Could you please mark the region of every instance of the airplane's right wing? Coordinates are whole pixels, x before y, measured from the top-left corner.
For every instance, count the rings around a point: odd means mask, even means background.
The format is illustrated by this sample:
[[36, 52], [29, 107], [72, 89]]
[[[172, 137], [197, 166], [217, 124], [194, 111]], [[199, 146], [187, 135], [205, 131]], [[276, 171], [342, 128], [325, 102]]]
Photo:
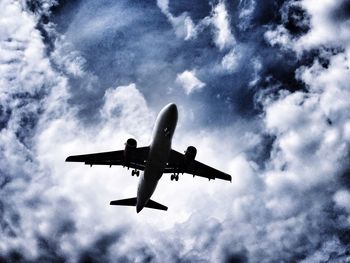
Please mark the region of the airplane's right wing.
[[108, 166], [117, 165], [121, 165], [140, 170], [144, 170], [149, 151], [149, 147], [138, 147], [140, 148], [133, 149], [131, 153], [127, 162], [126, 162], [124, 154], [124, 150], [107, 152], [104, 152], [89, 154], [70, 156], [66, 159], [66, 162], [83, 162], [87, 165], [110, 165]]
[[194, 176], [199, 176], [207, 178], [210, 180], [219, 179], [230, 181], [232, 180], [230, 175], [213, 168], [198, 161], [194, 160], [187, 164], [185, 164], [184, 159], [185, 159], [184, 155], [174, 150], [171, 150], [169, 159], [168, 164], [165, 169], [165, 173], [186, 173], [191, 174]]

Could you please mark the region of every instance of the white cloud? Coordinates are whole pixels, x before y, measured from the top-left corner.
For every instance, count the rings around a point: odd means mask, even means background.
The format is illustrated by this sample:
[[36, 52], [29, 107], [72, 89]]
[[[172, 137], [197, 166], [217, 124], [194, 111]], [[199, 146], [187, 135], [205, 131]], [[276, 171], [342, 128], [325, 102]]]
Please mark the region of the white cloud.
[[[1, 10], [0, 23], [0, 36], [1, 40], [0, 47], [0, 84], [1, 98], [14, 93], [21, 92], [26, 92], [33, 94], [40, 91], [52, 73], [49, 69], [50, 67], [48, 59], [44, 57], [45, 47], [42, 42], [42, 38], [39, 31], [35, 27], [35, 22], [34, 17], [22, 11], [22, 8], [19, 2], [3, 1], [0, 6]], [[8, 90], [9, 85], [14, 88]], [[23, 86], [21, 82], [26, 83]]]
[[221, 65], [225, 71], [232, 73], [233, 72], [236, 70], [239, 64], [239, 55], [235, 49], [233, 49], [227, 53], [223, 58], [221, 62]]
[[333, 47], [348, 46], [350, 39], [349, 20], [340, 18], [338, 17], [337, 12], [343, 12], [344, 7], [343, 4], [347, 1], [336, 1], [324, 0], [320, 1], [316, 0], [304, 0], [296, 3], [292, 1], [290, 5], [297, 5], [304, 9], [310, 17], [310, 29], [307, 33], [296, 39], [293, 39], [287, 30], [283, 25], [279, 25], [275, 28], [267, 31], [264, 35], [265, 39], [273, 46], [278, 45], [283, 49], [291, 49], [300, 54], [304, 51], [324, 45]]
[[[350, 104], [347, 99], [349, 95], [349, 45], [346, 34], [341, 33], [345, 24], [330, 20], [330, 14], [338, 2], [334, 1], [311, 1], [305, 0], [300, 3], [310, 12], [312, 24], [310, 31], [299, 39], [291, 39], [285, 27], [279, 26], [273, 31], [268, 31], [264, 37], [273, 45], [278, 45], [283, 49], [293, 49], [301, 54], [312, 47], [318, 47], [322, 57], [330, 61], [327, 67], [322, 66], [316, 58], [312, 65], [299, 68], [296, 72], [296, 77], [306, 84], [307, 91], [290, 92], [282, 92], [276, 101], [266, 100], [264, 121], [270, 134], [276, 136], [271, 155], [271, 159], [264, 174], [265, 191], [264, 200], [267, 209], [282, 222], [289, 220], [291, 226], [300, 228], [306, 232], [309, 227], [306, 217], [312, 217], [313, 224], [317, 226], [314, 233], [309, 234], [317, 240], [321, 232], [330, 227], [325, 225], [324, 207], [336, 206], [345, 210], [345, 221], [336, 227], [349, 227], [350, 222], [348, 218], [349, 209], [346, 203], [348, 196], [348, 191], [343, 189], [339, 190], [337, 183], [348, 168], [347, 158], [350, 146], [347, 128], [350, 115]], [[344, 253], [344, 245], [331, 236], [321, 241], [323, 249], [317, 249], [317, 243], [309, 242], [310, 251], [317, 251], [305, 259], [305, 262], [317, 262], [329, 259], [330, 250], [340, 254]], [[318, 45], [341, 45], [346, 51], [335, 55], [326, 51]], [[283, 224], [274, 238], [280, 239], [288, 226]], [[298, 236], [299, 231], [293, 230], [293, 236]], [[299, 222], [290, 220], [295, 218], [300, 218]], [[272, 220], [268, 225], [272, 225], [277, 220]], [[316, 189], [325, 189], [322, 192]], [[292, 243], [287, 246], [297, 245]]]
[[204, 83], [197, 78], [195, 74], [195, 71], [189, 71], [187, 70], [177, 75], [177, 79], [176, 80], [182, 87], [185, 91], [186, 94], [188, 95], [194, 92], [195, 91], [201, 90], [205, 85], [205, 83]]
[[340, 190], [335, 193], [333, 198], [337, 206], [338, 206], [347, 210], [347, 212], [350, 212], [350, 195], [349, 191], [345, 190]]
[[237, 155], [229, 164], [229, 168], [231, 172], [232, 178], [232, 184], [233, 192], [236, 196], [240, 196], [245, 195], [249, 193], [254, 189], [255, 190], [259, 188], [260, 180], [257, 176], [256, 172], [258, 169], [255, 163], [249, 162], [247, 157], [243, 155]]
[[259, 57], [255, 58], [253, 58], [252, 62], [254, 71], [253, 74], [253, 79], [249, 82], [249, 86], [254, 86], [260, 79], [260, 72], [262, 68], [262, 64]]
[[224, 3], [223, 2], [219, 2], [214, 8], [213, 10], [211, 19], [212, 23], [215, 28], [215, 42], [216, 44], [219, 48], [221, 50], [228, 47], [232, 47], [235, 43], [235, 40], [233, 35], [232, 34], [229, 21], [229, 17]]
[[161, 10], [166, 16], [172, 25], [175, 30], [176, 35], [186, 40], [192, 40], [196, 38], [198, 34], [204, 30], [204, 28], [211, 26], [213, 30], [214, 34], [214, 41], [218, 48], [221, 50], [232, 47], [236, 42], [231, 30], [228, 12], [227, 11], [224, 2], [220, 2], [215, 6], [210, 14], [202, 19], [195, 25], [190, 16], [185, 12], [180, 15], [176, 17], [171, 14], [169, 10], [169, 0], [158, 0], [157, 2], [158, 6]]
[[197, 33], [197, 29], [190, 16], [185, 12], [180, 15], [176, 17], [171, 14], [168, 7], [170, 1], [166, 0], [157, 0], [157, 3], [162, 12], [163, 12], [171, 23], [175, 30], [176, 36], [185, 40], [189, 40], [195, 38], [196, 38]]
[[[314, 222], [318, 221], [317, 214], [322, 214], [322, 207], [328, 206], [329, 200], [333, 199], [338, 207], [348, 209], [345, 204], [348, 197], [347, 191], [342, 190], [338, 191], [335, 183], [348, 167], [346, 159], [350, 144], [346, 133], [347, 121], [350, 116], [350, 103], [346, 99], [349, 95], [349, 80], [347, 53], [347, 49], [344, 54], [328, 55], [330, 62], [327, 68], [321, 66], [317, 60], [309, 67], [301, 67], [296, 73], [298, 78], [306, 84], [308, 90], [291, 93], [284, 93], [276, 102], [267, 102], [265, 122], [271, 134], [276, 136], [270, 164], [265, 174], [266, 189], [269, 194], [267, 200], [267, 207], [283, 218], [303, 213], [305, 206], [304, 202], [308, 203], [308, 211], [313, 211], [315, 217]], [[327, 189], [330, 193], [325, 196], [315, 189]], [[300, 196], [302, 199], [294, 198], [290, 199], [291, 196]], [[328, 244], [329, 240], [324, 240], [324, 246]], [[313, 205], [311, 200], [319, 200]], [[348, 226], [350, 221], [343, 223]], [[337, 250], [341, 250], [339, 243]], [[304, 220], [302, 224], [307, 224]]]
[[271, 30], [271, 29], [266, 31], [264, 34], [264, 37], [268, 43], [269, 43], [273, 46], [279, 45], [282, 49], [289, 49], [293, 48], [293, 43], [290, 35], [285, 27], [281, 25], [278, 25], [275, 29]]
[[155, 118], [154, 114], [151, 113], [148, 107], [145, 99], [138, 89], [137, 89], [135, 84], [129, 84], [131, 85], [107, 89], [104, 96], [105, 102], [101, 110], [101, 117], [106, 120], [106, 125], [110, 125], [110, 123], [115, 123], [115, 126], [125, 130], [139, 138], [143, 137], [147, 134], [149, 135], [152, 128], [152, 122]]
[[347, 251], [347, 247], [343, 245], [339, 239], [335, 237], [333, 237], [333, 238], [324, 242], [321, 247], [317, 250], [311, 255], [300, 261], [301, 263], [318, 262], [326, 262], [331, 260], [332, 256], [331, 255], [337, 260], [339, 259], [340, 262], [347, 262], [348, 260]]
[[55, 49], [51, 55], [52, 59], [56, 62], [57, 65], [60, 65], [60, 69], [65, 71], [66, 74], [70, 74], [76, 77], [86, 77], [85, 67], [86, 61], [78, 52], [74, 51], [73, 46], [67, 42], [65, 36], [58, 36], [55, 43]]
[[[36, 235], [38, 228], [37, 214], [38, 210], [30, 204], [39, 200], [38, 193], [45, 191], [45, 186], [39, 183], [50, 179], [43, 179], [48, 174], [40, 165], [36, 157], [32, 139], [34, 134], [33, 128], [37, 122], [45, 102], [45, 96], [51, 92], [53, 88], [63, 86], [66, 80], [52, 70], [50, 62], [45, 53], [45, 47], [40, 32], [36, 28], [36, 17], [31, 13], [25, 11], [25, 3], [4, 0], [0, 4], [0, 101], [2, 109], [11, 112], [5, 126], [0, 132], [0, 140], [2, 165], [1, 169], [6, 168], [2, 173], [2, 179], [7, 178], [7, 183], [1, 185], [1, 202], [5, 211], [0, 217], [1, 223], [7, 225], [8, 230], [3, 233], [3, 237], [0, 241], [0, 247], [3, 252], [15, 249], [19, 249], [24, 256], [35, 256], [37, 251]], [[13, 218], [24, 219], [21, 224], [15, 224]], [[61, 94], [58, 88], [55, 94]], [[17, 198], [9, 198], [13, 196]]]
[[329, 44], [337, 46], [340, 45], [348, 45], [350, 40], [349, 20], [342, 21], [337, 17], [336, 12], [345, 7], [341, 5], [347, 1], [338, 1], [324, 0], [320, 1], [314, 0], [301, 0], [301, 6], [310, 14], [311, 18], [311, 30], [298, 41], [297, 46], [298, 49], [306, 48], [308, 49], [320, 45], [325, 44]]
[[240, 0], [239, 2], [239, 6], [240, 10], [239, 15], [240, 20], [238, 26], [243, 30], [247, 30], [245, 29], [249, 28], [252, 17], [252, 15], [255, 9], [256, 5], [256, 1], [252, 0]]

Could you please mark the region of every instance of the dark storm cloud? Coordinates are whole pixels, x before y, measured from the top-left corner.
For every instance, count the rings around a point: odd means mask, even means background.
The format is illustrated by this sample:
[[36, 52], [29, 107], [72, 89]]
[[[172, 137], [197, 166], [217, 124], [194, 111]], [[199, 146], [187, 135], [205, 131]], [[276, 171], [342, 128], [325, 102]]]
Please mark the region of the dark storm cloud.
[[[226, 3], [226, 7], [230, 17], [230, 28], [237, 39], [237, 52], [240, 56], [237, 67], [232, 74], [216, 71], [227, 51], [220, 51], [215, 45], [211, 27], [202, 28], [195, 39], [186, 40], [176, 37], [169, 22], [154, 2], [129, 5], [125, 2], [89, 2], [67, 3], [67, 7], [56, 8], [52, 18], [58, 25], [59, 32], [65, 33], [67, 38], [86, 60], [85, 69], [98, 77], [91, 89], [87, 89], [88, 84], [80, 78], [71, 78], [73, 96], [71, 102], [80, 106], [82, 117], [97, 113], [93, 109], [102, 105], [101, 96], [108, 87], [115, 85], [124, 85], [135, 81], [147, 99], [156, 104], [163, 95], [169, 94], [176, 100], [180, 100], [184, 103], [196, 103], [198, 95], [207, 106], [204, 108], [198, 104], [195, 108], [198, 117], [203, 111], [202, 120], [209, 125], [223, 124], [229, 119], [234, 120], [236, 115], [253, 116], [259, 112], [254, 107], [254, 94], [261, 84], [257, 83], [255, 88], [248, 85], [253, 79], [254, 66], [253, 59], [258, 59], [263, 70], [260, 74], [261, 82], [269, 77], [289, 89], [293, 90], [300, 89], [300, 83], [293, 79], [292, 74], [303, 62], [298, 60], [293, 53], [270, 47], [265, 41], [263, 35], [267, 26], [282, 22], [294, 33], [299, 34], [306, 32], [307, 23], [302, 23], [306, 14], [300, 7], [281, 2], [270, 1], [264, 4], [252, 1], [245, 5], [239, 1]], [[187, 5], [183, 2], [169, 2], [169, 11], [175, 18], [185, 12], [196, 24], [211, 16], [212, 10], [216, 3], [209, 3], [198, 5]], [[207, 85], [200, 93], [185, 97], [174, 83], [179, 73], [196, 68], [199, 79]], [[252, 8], [252, 12], [245, 16], [249, 16], [247, 30], [239, 27], [240, 14], [244, 8]]]
[[[170, 64], [177, 63], [172, 54], [178, 53], [178, 47], [167, 39], [176, 41], [164, 16], [155, 3], [137, 3], [130, 5], [125, 2], [103, 1], [105, 2], [86, 1], [78, 4], [79, 10], [73, 14], [67, 13], [71, 23], [66, 25], [66, 13], [61, 13], [64, 8], [55, 13], [53, 19], [59, 23], [63, 20], [63, 27], [57, 29], [62, 31], [86, 60], [85, 69], [97, 76], [98, 80], [93, 83], [93, 87], [89, 90], [86, 83], [82, 82], [80, 78], [72, 78], [72, 103], [79, 103], [84, 113], [89, 115], [97, 113], [90, 111], [100, 105], [105, 89], [115, 85], [125, 85], [136, 80], [136, 84], [142, 84], [144, 91], [148, 98], [157, 100], [166, 93], [168, 78], [171, 73], [168, 68]], [[76, 34], [83, 30], [84, 34]], [[153, 91], [155, 88], [160, 94]], [[158, 78], [154, 79], [155, 74]]]
[[104, 234], [98, 237], [96, 241], [88, 248], [82, 251], [79, 257], [78, 262], [112, 262], [113, 260], [108, 253], [111, 246], [118, 242], [121, 236], [121, 233], [115, 232], [117, 233], [112, 233]]
[[[264, 38], [264, 34], [269, 26], [282, 24], [285, 25], [293, 35], [298, 36], [307, 32], [308, 28], [307, 14], [301, 7], [289, 2], [277, 1], [254, 2], [254, 1], [227, 2], [227, 9], [230, 14], [230, 25], [240, 48], [238, 48], [238, 52], [243, 54], [235, 73], [221, 76], [209, 73], [213, 68], [211, 64], [203, 74], [210, 77], [215, 80], [208, 92], [211, 99], [216, 86], [220, 91], [223, 98], [228, 98], [230, 105], [235, 105], [236, 109], [232, 111], [220, 107], [221, 101], [209, 100], [214, 111], [220, 109], [231, 114], [237, 112], [246, 116], [258, 114], [259, 112], [254, 106], [254, 95], [258, 89], [264, 88], [264, 83], [269, 80], [268, 87], [272, 84], [278, 84], [282, 88], [295, 91], [304, 87], [302, 83], [294, 78], [294, 73], [296, 69], [305, 63], [305, 59], [298, 58], [295, 53], [290, 51], [272, 47], [268, 44]], [[260, 80], [253, 85], [249, 85], [253, 78], [254, 66], [252, 62], [254, 58], [258, 59], [261, 69], [259, 73]], [[241, 15], [245, 9], [251, 10], [246, 15], [246, 27], [242, 28], [240, 22], [243, 20]], [[213, 59], [209, 59], [202, 65], [208, 65], [208, 61], [213, 61]], [[221, 112], [215, 112], [214, 116], [221, 115], [216, 113], [223, 113]], [[217, 79], [222, 80], [217, 83]], [[225, 118], [229, 117], [224, 114]]]
[[[204, 108], [198, 104], [195, 108], [198, 117], [203, 111], [202, 120], [209, 125], [223, 124], [229, 119], [234, 120], [236, 115], [253, 116], [259, 112], [254, 106], [255, 89], [261, 87], [260, 81], [254, 88], [249, 85], [253, 78], [254, 66], [252, 60], [257, 57], [263, 70], [260, 74], [261, 81], [271, 78], [288, 89], [295, 90], [303, 87], [292, 76], [293, 71], [304, 62], [298, 61], [293, 53], [270, 47], [265, 41], [263, 35], [267, 26], [283, 21], [291, 30], [306, 32], [307, 23], [301, 23], [306, 15], [300, 7], [272, 1], [263, 4], [250, 1], [254, 11], [249, 15], [249, 28], [242, 30], [239, 26], [239, 13], [248, 6], [237, 2], [227, 3], [227, 9], [230, 15], [231, 29], [238, 41], [237, 53], [241, 56], [236, 70], [232, 74], [218, 73], [216, 69], [227, 52], [221, 52], [215, 46], [212, 31], [209, 27], [202, 29], [195, 39], [186, 41], [176, 37], [164, 15], [154, 3], [128, 5], [124, 2], [114, 3], [106, 1], [102, 2], [79, 2], [75, 5], [60, 9], [54, 13], [53, 20], [58, 23], [58, 30], [64, 33], [86, 60], [84, 67], [98, 77], [91, 89], [87, 89], [88, 84], [80, 78], [71, 78], [73, 89], [72, 103], [79, 104], [83, 118], [97, 112], [93, 110], [103, 102], [95, 97], [100, 98], [105, 89], [113, 85], [123, 85], [136, 81], [146, 98], [155, 103], [163, 96], [170, 93], [172, 97], [185, 103], [196, 102], [199, 95], [207, 106]], [[206, 84], [206, 88], [188, 98], [184, 98], [183, 94], [174, 83], [178, 73], [196, 68], [199, 78]], [[214, 3], [201, 5], [198, 9], [181, 2], [170, 2], [169, 11], [176, 17], [186, 11], [194, 22], [200, 23], [200, 20], [210, 16]], [[96, 28], [94, 25], [103, 17], [105, 26]], [[83, 31], [86, 37], [77, 37], [77, 31]], [[125, 16], [119, 16], [121, 8]], [[80, 10], [75, 12], [70, 10]]]
[[338, 5], [332, 13], [331, 15], [332, 15], [335, 20], [345, 21], [350, 19], [350, 1], [346, 0], [342, 0], [341, 2], [340, 0]]
[[5, 107], [7, 106], [3, 105], [0, 105], [0, 129], [1, 129], [5, 128], [9, 119], [11, 115], [11, 109]]
[[[254, 86], [255, 90], [250, 93], [249, 99], [251, 103], [255, 99], [251, 97], [260, 89], [266, 87], [270, 87], [277, 84], [281, 88], [294, 91], [304, 88], [303, 84], [293, 77], [295, 70], [308, 61], [304, 57], [300, 58], [292, 51], [269, 46], [264, 37], [266, 30], [270, 27], [281, 25], [285, 26], [290, 33], [295, 37], [307, 33], [309, 27], [308, 16], [303, 9], [292, 1], [256, 1], [229, 2], [228, 4], [231, 15], [231, 25], [235, 33], [236, 38], [249, 48], [245, 50], [246, 55], [244, 61], [251, 59], [254, 57], [258, 57], [261, 64], [261, 70], [259, 73], [260, 80]], [[249, 27], [242, 29], [239, 26], [239, 10], [244, 9], [243, 2], [252, 10], [249, 17]], [[247, 82], [251, 80], [251, 77], [252, 67], [243, 66], [238, 73], [241, 79], [242, 73], [247, 75], [247, 79], [242, 81], [242, 89], [247, 86]], [[252, 108], [250, 103], [248, 108]]]

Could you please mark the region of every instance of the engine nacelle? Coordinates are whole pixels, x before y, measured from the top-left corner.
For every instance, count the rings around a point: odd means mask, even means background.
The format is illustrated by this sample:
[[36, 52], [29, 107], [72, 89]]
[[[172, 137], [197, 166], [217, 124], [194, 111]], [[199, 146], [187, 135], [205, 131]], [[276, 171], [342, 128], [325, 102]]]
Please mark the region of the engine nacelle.
[[185, 164], [188, 164], [192, 162], [195, 158], [197, 153], [197, 149], [193, 146], [189, 146], [185, 152], [184, 158], [185, 160]]
[[126, 141], [125, 145], [124, 154], [124, 160], [127, 167], [128, 162], [129, 164], [130, 162], [130, 157], [135, 149], [136, 149], [137, 145], [137, 141], [135, 139], [131, 138], [130, 138]]

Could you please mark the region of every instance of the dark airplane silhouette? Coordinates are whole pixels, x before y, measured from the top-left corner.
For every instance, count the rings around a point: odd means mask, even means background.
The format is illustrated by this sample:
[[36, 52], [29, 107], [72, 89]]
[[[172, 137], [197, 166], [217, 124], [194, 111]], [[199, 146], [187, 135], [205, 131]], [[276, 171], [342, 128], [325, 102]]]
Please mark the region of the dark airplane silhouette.
[[178, 116], [177, 108], [175, 104], [169, 104], [162, 109], [157, 118], [153, 134], [153, 138], [150, 146], [137, 148], [137, 144], [136, 140], [131, 138], [127, 140], [124, 150], [98, 153], [82, 155], [70, 156], [65, 160], [68, 162], [83, 162], [88, 165], [120, 165], [133, 168], [132, 175], [139, 176], [140, 170], [145, 172], [140, 177], [137, 194], [137, 198], [133, 198], [111, 201], [109, 205], [136, 206], [137, 213], [141, 211], [144, 207], [163, 210], [167, 210], [167, 207], [150, 199], [156, 188], [157, 184], [163, 173], [171, 173], [171, 180], [178, 181], [180, 173], [185, 173], [208, 178], [210, 180], [215, 178], [231, 181], [231, 176], [199, 162], [194, 159], [198, 150], [193, 146], [189, 146], [183, 155], [171, 148], [172, 138], [176, 127]]

